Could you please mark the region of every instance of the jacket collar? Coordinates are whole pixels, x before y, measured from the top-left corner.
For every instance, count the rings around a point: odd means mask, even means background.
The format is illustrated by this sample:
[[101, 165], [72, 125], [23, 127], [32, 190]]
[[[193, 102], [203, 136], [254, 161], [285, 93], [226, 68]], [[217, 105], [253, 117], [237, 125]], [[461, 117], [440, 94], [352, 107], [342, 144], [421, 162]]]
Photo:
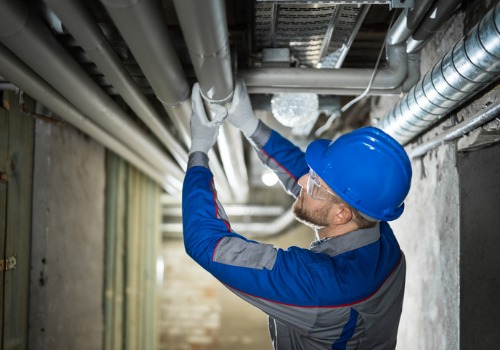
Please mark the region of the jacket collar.
[[315, 252], [322, 253], [332, 256], [338, 255], [349, 251], [357, 249], [375, 242], [380, 239], [380, 225], [378, 222], [374, 227], [365, 229], [356, 230], [337, 237], [327, 238], [312, 243], [310, 249]]

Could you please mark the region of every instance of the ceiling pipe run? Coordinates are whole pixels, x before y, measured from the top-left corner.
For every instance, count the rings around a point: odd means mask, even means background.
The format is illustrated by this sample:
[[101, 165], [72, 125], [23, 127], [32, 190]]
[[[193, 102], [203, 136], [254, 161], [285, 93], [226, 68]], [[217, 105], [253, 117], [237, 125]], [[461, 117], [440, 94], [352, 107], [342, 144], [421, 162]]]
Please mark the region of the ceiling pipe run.
[[10, 81], [33, 98], [59, 116], [104, 146], [117, 154], [155, 181], [169, 193], [174, 194], [179, 193], [182, 186], [183, 172], [174, 166], [167, 176], [161, 172], [132, 151], [129, 147], [133, 148], [138, 147], [134, 142], [135, 138], [131, 139], [126, 146], [87, 118], [44, 80], [2, 44], [0, 44], [0, 74]]
[[444, 23], [450, 19], [454, 11], [460, 4], [462, 0], [437, 0], [432, 4], [424, 18], [413, 32], [411, 38], [408, 39], [407, 44], [407, 52], [412, 53], [420, 50], [427, 39], [434, 35], [441, 26]]
[[163, 151], [141, 130], [134, 123], [120, 108], [114, 100], [103, 92], [100, 88], [74, 60], [52, 35], [45, 25], [29, 11], [22, 1], [2, 1], [2, 11], [0, 11], [0, 41], [43, 78], [83, 113], [104, 129], [122, 142], [128, 144], [132, 138], [137, 146], [133, 150], [163, 173], [168, 174], [176, 164], [168, 159]]
[[428, 152], [439, 146], [452, 141], [463, 136], [467, 133], [483, 125], [496, 118], [500, 115], [500, 103], [496, 103], [496, 104], [468, 119], [446, 130], [446, 132], [420, 145], [412, 150], [409, 155], [412, 158], [423, 156]]
[[[160, 2], [153, 0], [101, 0], [116, 26], [129, 47], [142, 70], [175, 126], [177, 127], [185, 144], [189, 147], [191, 142], [189, 123], [191, 112], [190, 89], [178, 57], [170, 39], [165, 21], [162, 16], [163, 10], [160, 6]], [[208, 155], [210, 160], [211, 167], [216, 177], [221, 199], [232, 199], [232, 189], [215, 153], [211, 150]]]
[[140, 90], [130, 75], [96, 23], [89, 10], [80, 0], [44, 0], [50, 7], [104, 75], [109, 79], [113, 86], [137, 115], [149, 128], [153, 132], [172, 155], [183, 170], [187, 168], [187, 152], [167, 129], [162, 122], [160, 117], [151, 104]]
[[[233, 92], [233, 80], [225, 5], [224, 0], [173, 0], [179, 22], [189, 51], [190, 56], [204, 99], [209, 103], [217, 103], [222, 104], [231, 100]], [[225, 123], [221, 126], [218, 142], [218, 147], [221, 158], [235, 201], [243, 203], [248, 200], [249, 189], [247, 168], [245, 162], [241, 132]]]
[[[270, 236], [275, 235], [283, 231], [295, 221], [295, 217], [291, 208], [271, 222], [257, 222], [249, 223], [237, 222], [231, 223], [231, 229], [244, 235], [249, 238], [256, 237]], [[182, 223], [165, 223], [160, 226], [164, 237], [179, 237], [179, 235], [182, 231]]]
[[[258, 89], [260, 93], [266, 92], [270, 93], [283, 92], [282, 89], [286, 89], [293, 88], [303, 92], [313, 90], [319, 91], [333, 89], [346, 90], [359, 89], [363, 92], [369, 84], [373, 73], [373, 69], [365, 69], [345, 68], [337, 69], [289, 68], [256, 68], [254, 69], [243, 69], [239, 71], [238, 75], [242, 77], [247, 86], [249, 93], [255, 93], [254, 88]], [[408, 73], [408, 62], [405, 45], [386, 45], [388, 67], [378, 70], [374, 78], [370, 89], [372, 92], [376, 90], [388, 90], [397, 88], [402, 84]]]
[[476, 26], [448, 53], [414, 86], [378, 124], [377, 126], [397, 139], [401, 144], [405, 144], [441, 119], [455, 108], [459, 106], [500, 77], [500, 4], [496, 4]]
[[387, 41], [388, 45], [393, 45], [405, 43], [417, 28], [419, 23], [424, 17], [427, 11], [432, 4], [436, 0], [419, 0], [421, 1], [416, 1], [413, 8], [407, 8], [402, 12], [393, 26], [390, 31]]

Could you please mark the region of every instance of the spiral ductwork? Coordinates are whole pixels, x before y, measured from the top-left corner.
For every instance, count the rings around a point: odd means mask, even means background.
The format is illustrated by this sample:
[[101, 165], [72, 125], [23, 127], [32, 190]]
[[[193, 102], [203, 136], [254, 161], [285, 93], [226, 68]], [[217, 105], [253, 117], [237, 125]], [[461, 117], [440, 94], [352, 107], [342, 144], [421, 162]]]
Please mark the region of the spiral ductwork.
[[464, 38], [413, 87], [380, 122], [377, 126], [397, 139], [400, 143], [405, 144], [469, 99], [478, 92], [500, 77], [500, 4], [497, 4]]

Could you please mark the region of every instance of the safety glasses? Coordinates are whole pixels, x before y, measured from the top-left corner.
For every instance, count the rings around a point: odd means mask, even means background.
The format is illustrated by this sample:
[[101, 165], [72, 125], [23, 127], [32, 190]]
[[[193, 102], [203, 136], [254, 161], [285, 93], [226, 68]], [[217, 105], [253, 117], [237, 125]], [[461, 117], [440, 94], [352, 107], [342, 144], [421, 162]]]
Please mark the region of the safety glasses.
[[325, 201], [336, 202], [337, 195], [320, 185], [319, 179], [316, 173], [311, 169], [309, 173], [308, 178], [306, 189], [307, 194], [314, 199], [319, 200]]

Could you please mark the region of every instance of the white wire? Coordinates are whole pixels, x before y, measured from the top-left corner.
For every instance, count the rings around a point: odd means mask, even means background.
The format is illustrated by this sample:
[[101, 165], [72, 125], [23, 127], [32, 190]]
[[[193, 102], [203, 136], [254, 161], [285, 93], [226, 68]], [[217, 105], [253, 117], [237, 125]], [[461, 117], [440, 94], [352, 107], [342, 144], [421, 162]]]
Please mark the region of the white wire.
[[372, 84], [379, 65], [382, 54], [386, 45], [387, 37], [389, 33], [392, 26], [393, 21], [395, 17], [396, 11], [395, 11], [391, 19], [389, 26], [389, 28], [384, 39], [384, 42], [379, 53], [375, 66], [368, 85], [364, 92], [360, 95], [354, 99], [352, 100], [341, 108], [341, 113], [346, 111], [348, 109], [353, 105], [366, 96], [370, 90]]

